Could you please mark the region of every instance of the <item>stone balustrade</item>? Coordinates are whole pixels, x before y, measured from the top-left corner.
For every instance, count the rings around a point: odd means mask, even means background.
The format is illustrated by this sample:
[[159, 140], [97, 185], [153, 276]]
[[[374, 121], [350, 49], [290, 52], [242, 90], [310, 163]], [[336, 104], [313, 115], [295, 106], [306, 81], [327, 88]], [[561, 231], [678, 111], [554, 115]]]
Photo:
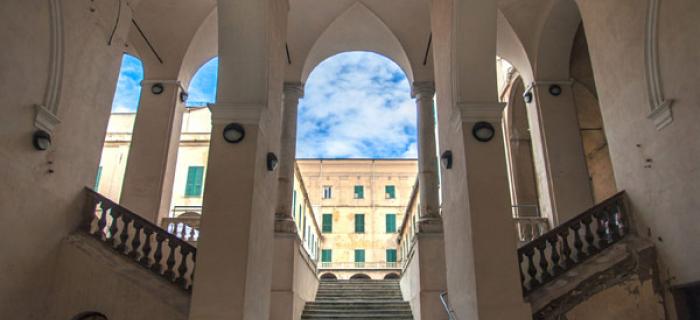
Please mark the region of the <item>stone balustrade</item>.
[[86, 189], [86, 204], [84, 208], [84, 221], [83, 230], [115, 251], [129, 258], [170, 282], [187, 291], [191, 291], [197, 252], [196, 248], [190, 244], [147, 220], [92, 190]]
[[519, 244], [524, 244], [529, 242], [549, 231], [550, 227], [549, 221], [547, 218], [539, 217], [513, 217], [518, 237]]
[[568, 221], [560, 225], [519, 248], [517, 252], [523, 292], [525, 296], [540, 287], [554, 280], [558, 276], [564, 273], [617, 242], [631, 232], [630, 215], [625, 202], [625, 195], [624, 191], [617, 194]]
[[388, 269], [400, 269], [402, 265], [398, 262], [389, 262], [381, 261], [379, 262], [321, 262], [319, 266], [319, 270], [345, 270], [349, 269], [368, 270], [374, 270], [379, 269], [383, 270]]
[[200, 228], [201, 214], [194, 212], [188, 212], [175, 217], [163, 218], [161, 222], [161, 227], [168, 232], [176, 237], [189, 243], [195, 247], [200, 234]]

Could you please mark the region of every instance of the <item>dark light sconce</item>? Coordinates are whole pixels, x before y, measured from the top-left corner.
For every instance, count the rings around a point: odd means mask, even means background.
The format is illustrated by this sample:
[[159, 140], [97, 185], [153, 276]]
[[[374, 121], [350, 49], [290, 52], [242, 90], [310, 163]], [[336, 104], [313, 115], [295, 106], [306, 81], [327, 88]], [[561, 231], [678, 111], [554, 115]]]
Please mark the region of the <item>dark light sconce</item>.
[[452, 168], [453, 160], [453, 156], [451, 150], [447, 150], [443, 152], [441, 156], [441, 162], [443, 166], [447, 169], [451, 169]]
[[223, 137], [227, 142], [235, 144], [240, 142], [244, 139], [245, 135], [245, 131], [242, 125], [235, 123], [230, 123], [224, 128], [223, 133]]
[[531, 91], [527, 91], [523, 96], [524, 101], [527, 103], [531, 103], [533, 100], [533, 95]]
[[495, 130], [493, 126], [488, 122], [480, 121], [473, 126], [472, 133], [475, 139], [481, 142], [488, 142], [493, 138], [495, 134]]
[[184, 103], [188, 98], [188, 92], [187, 92], [183, 90], [183, 91], [180, 92], [179, 97], [180, 101]]
[[159, 95], [163, 93], [164, 91], [164, 87], [162, 83], [156, 83], [151, 86], [151, 92], [156, 95]]
[[42, 151], [46, 150], [50, 147], [51, 143], [51, 135], [47, 132], [43, 130], [38, 130], [34, 132], [33, 137], [33, 145], [36, 150], [38, 150]]
[[268, 171], [274, 171], [277, 166], [278, 162], [278, 158], [277, 157], [274, 153], [270, 152], [267, 153], [266, 164]]
[[561, 95], [562, 91], [562, 89], [559, 85], [553, 84], [554, 85], [550, 85], [548, 90], [551, 95], [553, 96], [557, 96]]

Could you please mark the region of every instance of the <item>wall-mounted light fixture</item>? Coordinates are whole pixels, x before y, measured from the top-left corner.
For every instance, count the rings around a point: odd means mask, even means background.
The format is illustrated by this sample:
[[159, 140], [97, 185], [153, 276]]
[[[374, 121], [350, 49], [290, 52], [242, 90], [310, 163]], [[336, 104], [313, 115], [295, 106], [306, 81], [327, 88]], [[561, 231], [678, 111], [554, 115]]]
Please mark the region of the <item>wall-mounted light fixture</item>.
[[186, 91], [182, 90], [180, 93], [179, 97], [181, 102], [186, 102], [186, 99], [187, 101], [189, 95], [188, 94]]
[[151, 86], [151, 92], [156, 95], [159, 95], [163, 93], [164, 91], [164, 87], [162, 83], [156, 83]]
[[452, 168], [453, 158], [451, 150], [447, 150], [443, 152], [441, 156], [441, 162], [444, 168], [445, 167], [446, 169], [450, 169]]
[[495, 134], [495, 130], [493, 126], [488, 122], [480, 121], [473, 126], [472, 133], [475, 139], [481, 142], [488, 142], [493, 138]]
[[47, 132], [43, 130], [38, 130], [34, 132], [33, 137], [33, 145], [36, 150], [38, 150], [42, 151], [46, 150], [50, 147], [51, 143], [51, 135]]
[[551, 95], [554, 96], [558, 96], [562, 93], [562, 89], [559, 85], [553, 84], [554, 85], [550, 85], [548, 90]]
[[223, 137], [227, 142], [235, 144], [243, 140], [245, 136], [245, 131], [242, 125], [235, 123], [230, 123], [224, 128], [223, 133]]
[[276, 155], [274, 153], [270, 152], [267, 153], [266, 163], [268, 171], [272, 171], [276, 168], [278, 163], [278, 159]]
[[531, 91], [528, 91], [523, 94], [523, 98], [526, 103], [531, 103], [533, 100], [533, 95]]

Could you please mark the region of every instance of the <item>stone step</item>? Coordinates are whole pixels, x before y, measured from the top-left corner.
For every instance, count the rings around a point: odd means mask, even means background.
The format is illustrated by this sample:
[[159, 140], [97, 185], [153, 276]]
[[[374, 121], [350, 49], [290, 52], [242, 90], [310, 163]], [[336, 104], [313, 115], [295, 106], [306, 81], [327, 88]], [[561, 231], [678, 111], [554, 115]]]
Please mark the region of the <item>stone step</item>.
[[410, 305], [403, 300], [398, 280], [322, 280], [317, 291], [316, 301], [307, 303], [302, 315], [302, 319], [331, 319], [356, 320], [383, 319], [404, 320], [413, 319]]

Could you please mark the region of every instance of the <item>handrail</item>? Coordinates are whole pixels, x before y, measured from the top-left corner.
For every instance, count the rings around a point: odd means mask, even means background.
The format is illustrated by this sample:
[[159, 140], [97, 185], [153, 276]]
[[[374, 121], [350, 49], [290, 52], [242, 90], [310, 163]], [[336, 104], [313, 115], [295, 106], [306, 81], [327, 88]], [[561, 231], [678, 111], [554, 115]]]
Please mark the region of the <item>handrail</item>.
[[447, 297], [448, 293], [449, 292], [445, 291], [440, 294], [440, 299], [442, 303], [442, 304], [446, 311], [448, 315], [448, 320], [455, 320], [457, 319], [455, 314], [453, 310], [449, 307], [449, 304], [446, 297]]
[[626, 206], [624, 190], [540, 236], [519, 248], [517, 252], [523, 295], [527, 295], [536, 289], [554, 280], [555, 278], [620, 240], [631, 232], [632, 223]]
[[181, 288], [191, 292], [197, 251], [195, 247], [122, 206], [86, 187], [86, 204], [84, 208], [84, 217], [83, 230], [112, 249], [130, 258], [139, 264]]

